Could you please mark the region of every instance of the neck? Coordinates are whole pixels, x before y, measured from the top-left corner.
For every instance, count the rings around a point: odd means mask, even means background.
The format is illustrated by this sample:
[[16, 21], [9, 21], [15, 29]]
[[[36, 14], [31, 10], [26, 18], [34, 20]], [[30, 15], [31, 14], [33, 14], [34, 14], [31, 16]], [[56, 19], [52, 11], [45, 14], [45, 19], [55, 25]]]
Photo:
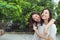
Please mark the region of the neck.
[[47, 26], [48, 23], [48, 20], [44, 20], [44, 22]]
[[39, 23], [41, 22], [37, 23], [37, 24], [41, 24]]

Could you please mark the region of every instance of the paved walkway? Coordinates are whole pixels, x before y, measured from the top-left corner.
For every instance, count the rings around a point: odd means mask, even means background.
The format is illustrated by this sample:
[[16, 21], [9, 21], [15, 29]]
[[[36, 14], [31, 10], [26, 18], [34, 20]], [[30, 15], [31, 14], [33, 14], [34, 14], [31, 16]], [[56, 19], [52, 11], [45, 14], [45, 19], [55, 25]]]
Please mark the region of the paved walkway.
[[[0, 36], [0, 40], [32, 40], [33, 36], [32, 34], [5, 34], [2, 36]], [[57, 35], [57, 40], [60, 40], [60, 35]]]

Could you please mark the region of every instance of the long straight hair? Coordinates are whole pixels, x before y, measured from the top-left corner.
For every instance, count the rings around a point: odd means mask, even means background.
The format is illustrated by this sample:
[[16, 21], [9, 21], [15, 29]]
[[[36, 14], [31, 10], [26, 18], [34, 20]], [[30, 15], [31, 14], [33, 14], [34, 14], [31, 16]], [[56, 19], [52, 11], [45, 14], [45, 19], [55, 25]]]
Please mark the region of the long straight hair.
[[33, 29], [33, 24], [36, 23], [35, 27], [36, 25], [37, 27], [37, 23], [34, 19], [33, 21], [32, 15], [36, 14], [40, 16], [40, 13], [38, 12], [32, 12], [29, 19], [29, 31], [31, 31], [32, 33]]

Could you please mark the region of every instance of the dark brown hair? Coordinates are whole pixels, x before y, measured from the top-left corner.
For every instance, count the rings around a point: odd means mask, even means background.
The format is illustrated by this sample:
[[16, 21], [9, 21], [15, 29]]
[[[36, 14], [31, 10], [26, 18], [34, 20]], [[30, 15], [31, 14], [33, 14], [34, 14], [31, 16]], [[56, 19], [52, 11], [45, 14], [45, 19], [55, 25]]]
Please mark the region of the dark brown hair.
[[32, 12], [29, 19], [29, 31], [31, 31], [32, 33], [33, 29], [33, 24], [36, 23], [35, 27], [36, 25], [37, 27], [37, 22], [33, 20], [32, 15], [37, 14], [40, 16], [40, 13], [38, 12]]

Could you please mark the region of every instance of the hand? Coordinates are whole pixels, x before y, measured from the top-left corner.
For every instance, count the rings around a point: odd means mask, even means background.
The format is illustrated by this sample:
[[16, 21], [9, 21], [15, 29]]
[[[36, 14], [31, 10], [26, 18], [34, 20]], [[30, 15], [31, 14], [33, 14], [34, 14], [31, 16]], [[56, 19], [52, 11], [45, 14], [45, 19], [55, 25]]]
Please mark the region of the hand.
[[0, 36], [1, 36], [5, 33], [3, 29], [0, 29]]
[[37, 29], [36, 25], [35, 27], [36, 24], [34, 22], [33, 26], [33, 30]]
[[47, 28], [44, 28], [44, 35], [46, 36], [48, 33]]
[[46, 40], [52, 40], [49, 36]]

